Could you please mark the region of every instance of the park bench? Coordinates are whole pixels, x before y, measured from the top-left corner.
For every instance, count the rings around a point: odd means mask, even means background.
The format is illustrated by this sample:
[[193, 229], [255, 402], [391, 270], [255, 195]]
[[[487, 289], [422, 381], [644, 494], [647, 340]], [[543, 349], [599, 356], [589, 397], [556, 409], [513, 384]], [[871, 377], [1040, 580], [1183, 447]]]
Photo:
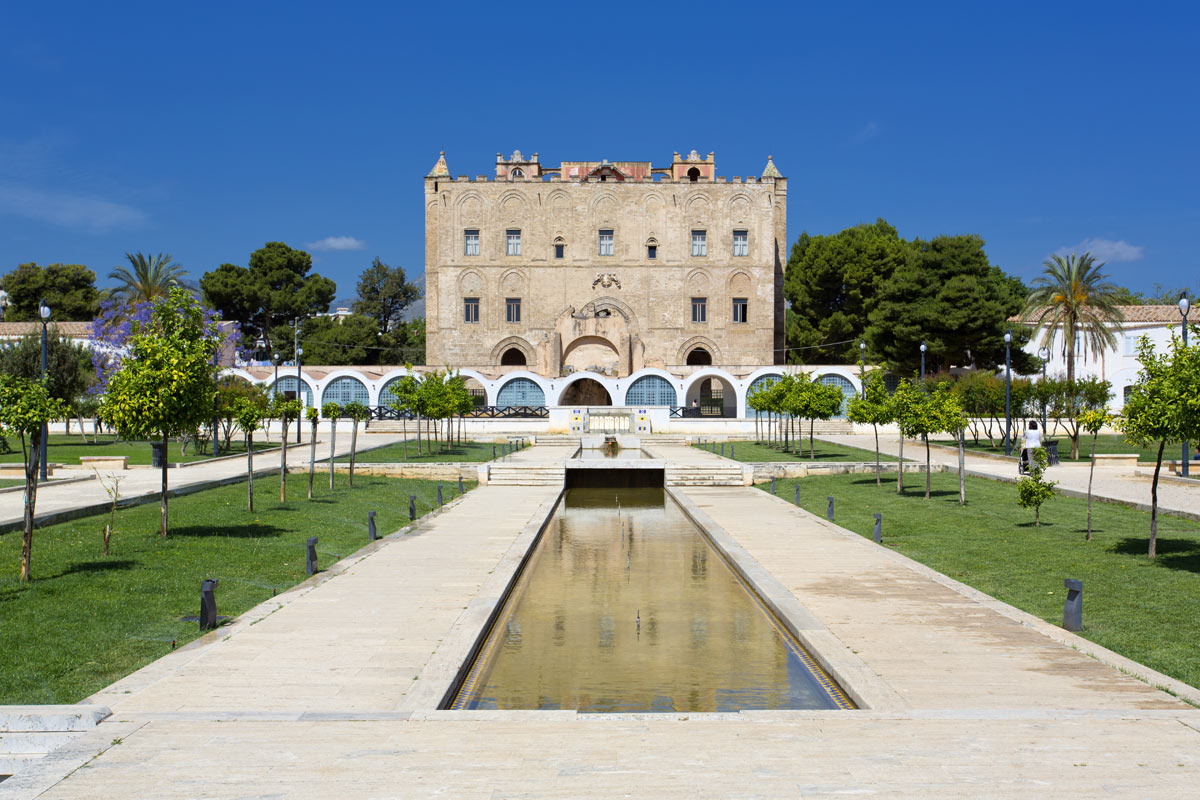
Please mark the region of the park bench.
[[97, 469], [118, 470], [128, 470], [128, 456], [81, 456], [80, 459], [81, 466]]

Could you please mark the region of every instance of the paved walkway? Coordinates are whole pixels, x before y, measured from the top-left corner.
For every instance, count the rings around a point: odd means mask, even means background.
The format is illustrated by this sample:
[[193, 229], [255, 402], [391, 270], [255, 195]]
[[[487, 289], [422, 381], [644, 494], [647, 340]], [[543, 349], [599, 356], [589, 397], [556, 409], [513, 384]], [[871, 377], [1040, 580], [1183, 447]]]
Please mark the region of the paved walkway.
[[[1136, 473], [1133, 467], [1108, 467], [1096, 466], [1092, 489], [1093, 496], [1129, 503], [1150, 506], [1152, 480]], [[1200, 483], [1192, 485], [1160, 481], [1158, 488], [1159, 510], [1176, 511], [1194, 514], [1200, 512]], [[1083, 492], [1087, 490], [1089, 463], [1064, 463], [1048, 469], [1047, 477], [1060, 483], [1063, 488]], [[997, 477], [1011, 479], [1017, 477], [1016, 463], [972, 455], [968, 449], [965, 460], [967, 469]], [[874, 451], [874, 437], [870, 434], [821, 436], [823, 440]], [[931, 461], [957, 467], [957, 453], [931, 449]], [[897, 456], [899, 449], [899, 437], [880, 435], [880, 451]], [[905, 443], [905, 458], [924, 462], [924, 448], [921, 444]]]

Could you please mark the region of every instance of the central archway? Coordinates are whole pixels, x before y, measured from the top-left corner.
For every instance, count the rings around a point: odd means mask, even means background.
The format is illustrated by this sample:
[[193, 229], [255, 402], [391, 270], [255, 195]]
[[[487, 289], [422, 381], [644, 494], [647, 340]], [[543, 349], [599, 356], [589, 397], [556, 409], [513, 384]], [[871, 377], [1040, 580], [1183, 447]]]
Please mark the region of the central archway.
[[563, 392], [559, 402], [563, 405], [588, 406], [610, 406], [612, 403], [610, 394], [602, 384], [592, 378], [584, 378], [572, 382]]
[[601, 336], [582, 336], [571, 342], [563, 352], [563, 366], [569, 372], [581, 372], [588, 371], [604, 374], [618, 374], [621, 359], [618, 349], [611, 341]]

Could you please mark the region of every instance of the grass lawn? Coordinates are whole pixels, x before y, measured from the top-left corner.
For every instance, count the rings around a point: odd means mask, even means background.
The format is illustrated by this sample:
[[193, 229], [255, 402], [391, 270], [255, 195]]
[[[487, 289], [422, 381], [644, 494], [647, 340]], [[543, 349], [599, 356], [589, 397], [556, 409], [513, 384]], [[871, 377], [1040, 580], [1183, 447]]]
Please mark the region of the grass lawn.
[[[1142, 447], [1129, 443], [1121, 434], [1101, 434], [1096, 441], [1096, 453], [1101, 454], [1139, 454], [1139, 460], [1153, 462], [1157, 457], [1157, 445]], [[987, 439], [981, 438], [977, 447], [969, 435], [966, 441], [967, 450], [1003, 455], [1004, 448], [997, 438], [997, 447], [990, 447]], [[1091, 436], [1082, 434], [1079, 443], [1080, 457], [1076, 461], [1085, 462], [1090, 461], [1091, 453]], [[1058, 441], [1059, 454], [1062, 461], [1070, 461], [1070, 439], [1063, 435], [1055, 437], [1047, 437]], [[1164, 460], [1178, 460], [1181, 455], [1181, 443], [1167, 443], [1163, 453]], [[950, 446], [956, 446], [955, 441], [933, 439], [934, 443]], [[1019, 454], [1019, 439], [1014, 439], [1014, 454]]]
[[[339, 474], [332, 493], [324, 476], [315, 481], [313, 501], [306, 500], [306, 476], [292, 474], [287, 504], [279, 504], [278, 475], [255, 480], [256, 513], [246, 511], [246, 484], [236, 484], [170, 500], [170, 536], [164, 540], [158, 534], [159, 504], [153, 503], [118, 511], [108, 557], [102, 555], [102, 530], [108, 515], [80, 519], [34, 531], [31, 584], [19, 584], [20, 531], [0, 535], [0, 704], [74, 703], [170, 651], [173, 639], [179, 646], [199, 636], [198, 622], [180, 619], [198, 614], [201, 579], [218, 578], [217, 613], [233, 617], [305, 579], [305, 538], [316, 534], [321, 569], [367, 544], [367, 510], [374, 510], [381, 537], [408, 523], [407, 496], [416, 493], [418, 515], [436, 508], [436, 482], [357, 475], [353, 491]], [[446, 502], [457, 496], [456, 485], [444, 484]]]
[[[80, 465], [80, 456], [127, 456], [130, 465], [149, 465], [151, 461], [151, 447], [148, 441], [117, 441], [113, 434], [101, 434], [98, 443], [93, 444], [90, 434], [86, 444], [77, 435], [51, 434], [47, 445], [47, 457], [49, 462], [70, 465]], [[194, 445], [189, 445], [187, 456], [180, 456], [181, 445], [173, 440], [168, 447], [168, 460], [172, 463], [187, 463], [212, 458], [211, 446], [202, 454], [194, 453]], [[23, 463], [19, 440], [11, 436], [8, 441], [13, 452], [0, 455], [0, 463]], [[221, 447], [221, 456], [238, 454], [245, 455], [245, 443], [236, 436], [231, 440], [229, 449]], [[261, 435], [255, 437], [255, 451], [279, 445], [278, 436], [271, 442], [264, 442]]]
[[[784, 452], [779, 448], [753, 441], [725, 442], [725, 453], [728, 458], [732, 443], [734, 460], [741, 462], [763, 462], [810, 461], [808, 440], [805, 436], [801, 452]], [[875, 462], [875, 451], [845, 446], [814, 439], [815, 461]], [[880, 462], [895, 462], [896, 458], [885, 453], [880, 453]], [[695, 446], [711, 452], [711, 444], [702, 445]], [[717, 443], [717, 454], [721, 455], [721, 444]]]
[[0, 479], [0, 488], [7, 488], [15, 486], [24, 486], [24, 479]]
[[[365, 451], [360, 450], [356, 458], [356, 463], [428, 463], [451, 462], [483, 462], [493, 460], [493, 443], [467, 441], [450, 446], [435, 444], [432, 456], [428, 451], [428, 442], [422, 440], [421, 447], [422, 455], [417, 456], [417, 443], [415, 438], [405, 442], [397, 442], [383, 447]], [[349, 454], [336, 459], [340, 462], [349, 462]], [[497, 454], [501, 453], [501, 445], [497, 443], [494, 447]]]
[[776, 494], [790, 499], [798, 482], [802, 507], [824, 517], [829, 494], [835, 497], [838, 524], [870, 538], [876, 512], [882, 513], [884, 544], [951, 577], [1057, 625], [1061, 624], [1066, 578], [1082, 579], [1084, 591], [1084, 629], [1080, 635], [1193, 686], [1200, 686], [1200, 522], [1159, 514], [1158, 559], [1147, 559], [1149, 513], [1099, 501], [1093, 504], [1093, 541], [1085, 542], [1086, 500], [1058, 497], [1042, 506], [1042, 527], [1034, 528], [1033, 513], [1017, 506], [1015, 485], [967, 477], [967, 507], [959, 507], [957, 474], [934, 473], [932, 499], [923, 500], [923, 477], [906, 478], [906, 495], [896, 495], [894, 473], [876, 488], [873, 475], [823, 476], [781, 481]]

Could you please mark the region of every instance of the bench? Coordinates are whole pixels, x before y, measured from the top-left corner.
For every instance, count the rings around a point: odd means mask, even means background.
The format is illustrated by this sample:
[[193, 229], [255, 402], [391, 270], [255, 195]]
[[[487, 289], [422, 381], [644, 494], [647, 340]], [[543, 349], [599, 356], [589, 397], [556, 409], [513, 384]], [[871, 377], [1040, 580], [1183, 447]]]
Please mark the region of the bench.
[[89, 467], [97, 469], [122, 470], [128, 470], [128, 456], [80, 456], [80, 462], [82, 467]]

